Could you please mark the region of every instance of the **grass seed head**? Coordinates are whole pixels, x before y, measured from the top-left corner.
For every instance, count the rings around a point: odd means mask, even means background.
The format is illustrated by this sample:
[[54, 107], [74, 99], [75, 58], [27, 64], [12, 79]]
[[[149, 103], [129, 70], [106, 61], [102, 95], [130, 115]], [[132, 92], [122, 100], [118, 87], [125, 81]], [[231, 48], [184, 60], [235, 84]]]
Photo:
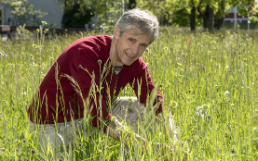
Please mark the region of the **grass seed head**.
[[33, 153], [31, 154], [33, 154], [37, 153], [36, 152], [35, 148], [34, 150], [33, 148], [31, 152]]

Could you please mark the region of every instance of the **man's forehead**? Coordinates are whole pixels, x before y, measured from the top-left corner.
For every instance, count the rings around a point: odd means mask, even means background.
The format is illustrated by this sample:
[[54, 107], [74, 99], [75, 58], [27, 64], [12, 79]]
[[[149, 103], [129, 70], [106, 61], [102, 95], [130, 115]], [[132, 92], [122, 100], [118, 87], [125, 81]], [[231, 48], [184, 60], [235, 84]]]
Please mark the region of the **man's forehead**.
[[150, 39], [151, 37], [151, 36], [146, 34], [140, 33], [135, 29], [131, 29], [128, 31], [126, 32], [134, 38], [145, 39]]

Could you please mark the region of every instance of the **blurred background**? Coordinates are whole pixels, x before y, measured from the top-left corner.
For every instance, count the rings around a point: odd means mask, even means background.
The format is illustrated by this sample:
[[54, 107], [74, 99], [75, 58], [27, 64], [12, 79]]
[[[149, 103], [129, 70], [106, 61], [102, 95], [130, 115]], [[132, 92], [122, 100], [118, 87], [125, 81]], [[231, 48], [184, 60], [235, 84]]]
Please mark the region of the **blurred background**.
[[73, 31], [83, 30], [86, 31], [98, 30], [105, 31], [112, 31], [117, 20], [125, 11], [136, 7], [148, 10], [157, 16], [161, 26], [172, 27], [180, 27], [188, 31], [197, 31], [201, 29], [212, 31], [223, 29], [230, 29], [247, 30], [245, 31], [248, 35], [250, 30], [256, 29], [257, 25], [257, 13], [256, 4], [258, 0], [176, 0], [94, 0], [46, 0], [42, 1], [36, 0], [0, 0], [0, 32], [2, 33], [15, 31], [17, 25], [26, 25], [28, 30], [35, 30], [36, 26], [41, 25], [44, 20], [48, 24], [44, 26], [59, 29], [74, 29]]

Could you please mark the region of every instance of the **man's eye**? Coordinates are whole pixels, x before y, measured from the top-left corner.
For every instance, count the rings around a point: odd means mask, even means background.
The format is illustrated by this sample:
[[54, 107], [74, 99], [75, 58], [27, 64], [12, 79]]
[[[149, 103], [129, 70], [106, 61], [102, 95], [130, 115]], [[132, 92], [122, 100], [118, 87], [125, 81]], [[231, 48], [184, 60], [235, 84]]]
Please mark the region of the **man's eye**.
[[134, 42], [134, 40], [133, 39], [129, 39], [130, 42]]
[[142, 47], [146, 48], [146, 45], [145, 44], [141, 44], [141, 48]]

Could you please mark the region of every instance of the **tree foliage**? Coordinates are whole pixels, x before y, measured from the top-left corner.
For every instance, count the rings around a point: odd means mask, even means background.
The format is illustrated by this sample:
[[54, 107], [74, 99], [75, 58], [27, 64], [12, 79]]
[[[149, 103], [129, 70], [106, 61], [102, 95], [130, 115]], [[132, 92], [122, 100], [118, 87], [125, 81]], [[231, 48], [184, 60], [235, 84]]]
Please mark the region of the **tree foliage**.
[[16, 22], [21, 25], [23, 24], [30, 25], [40, 24], [40, 19], [48, 13], [44, 12], [41, 12], [41, 10], [36, 10], [34, 6], [27, 0], [0, 0], [0, 4], [4, 5], [6, 7], [11, 9], [12, 10], [11, 13], [14, 17], [15, 22]]
[[94, 15], [93, 10], [89, 2], [88, 1], [80, 0], [66, 0], [65, 3], [64, 10], [64, 14], [62, 19], [62, 23], [63, 27], [84, 28], [84, 27], [85, 24], [90, 22], [91, 19]]
[[[190, 26], [194, 32], [196, 25], [201, 25], [205, 28], [212, 29], [214, 28], [219, 29], [223, 22], [223, 18], [227, 13], [230, 7], [237, 7], [240, 15], [245, 16], [249, 15], [249, 13], [253, 10], [252, 6], [254, 5], [254, 0], [162, 0], [158, 1], [152, 0], [137, 0], [138, 6], [143, 9], [147, 9], [149, 10], [158, 17], [160, 22], [163, 22], [165, 18], [170, 24], [175, 25], [186, 26]], [[254, 10], [253, 15], [258, 15], [254, 13], [258, 13], [258, 10]], [[257, 17], [253, 17], [253, 19], [257, 19]]]
[[[102, 0], [92, 0], [88, 1], [84, 0], [65, 0], [63, 23], [64, 28], [65, 27], [81, 27], [85, 24], [93, 25], [93, 23], [95, 27], [102, 26], [107, 30], [111, 30], [113, 29], [116, 22], [123, 13], [123, 12], [129, 8], [133, 8], [137, 5], [135, 0]], [[59, 1], [64, 1], [62, 0], [56, 0]]]
[[170, 12], [166, 6], [167, 2], [167, 0], [158, 0], [160, 1], [154, 0], [137, 0], [137, 6], [142, 9], [148, 10], [154, 14], [155, 15], [156, 15], [161, 25], [167, 24], [169, 19], [170, 19], [171, 14], [168, 13]]
[[118, 1], [110, 0], [91, 0], [92, 5], [94, 8], [94, 15], [95, 15], [92, 21], [96, 26], [100, 26], [101, 25], [107, 28], [105, 29], [107, 30], [113, 30], [114, 26], [116, 22], [126, 9], [126, 3], [127, 1], [122, 0]]

